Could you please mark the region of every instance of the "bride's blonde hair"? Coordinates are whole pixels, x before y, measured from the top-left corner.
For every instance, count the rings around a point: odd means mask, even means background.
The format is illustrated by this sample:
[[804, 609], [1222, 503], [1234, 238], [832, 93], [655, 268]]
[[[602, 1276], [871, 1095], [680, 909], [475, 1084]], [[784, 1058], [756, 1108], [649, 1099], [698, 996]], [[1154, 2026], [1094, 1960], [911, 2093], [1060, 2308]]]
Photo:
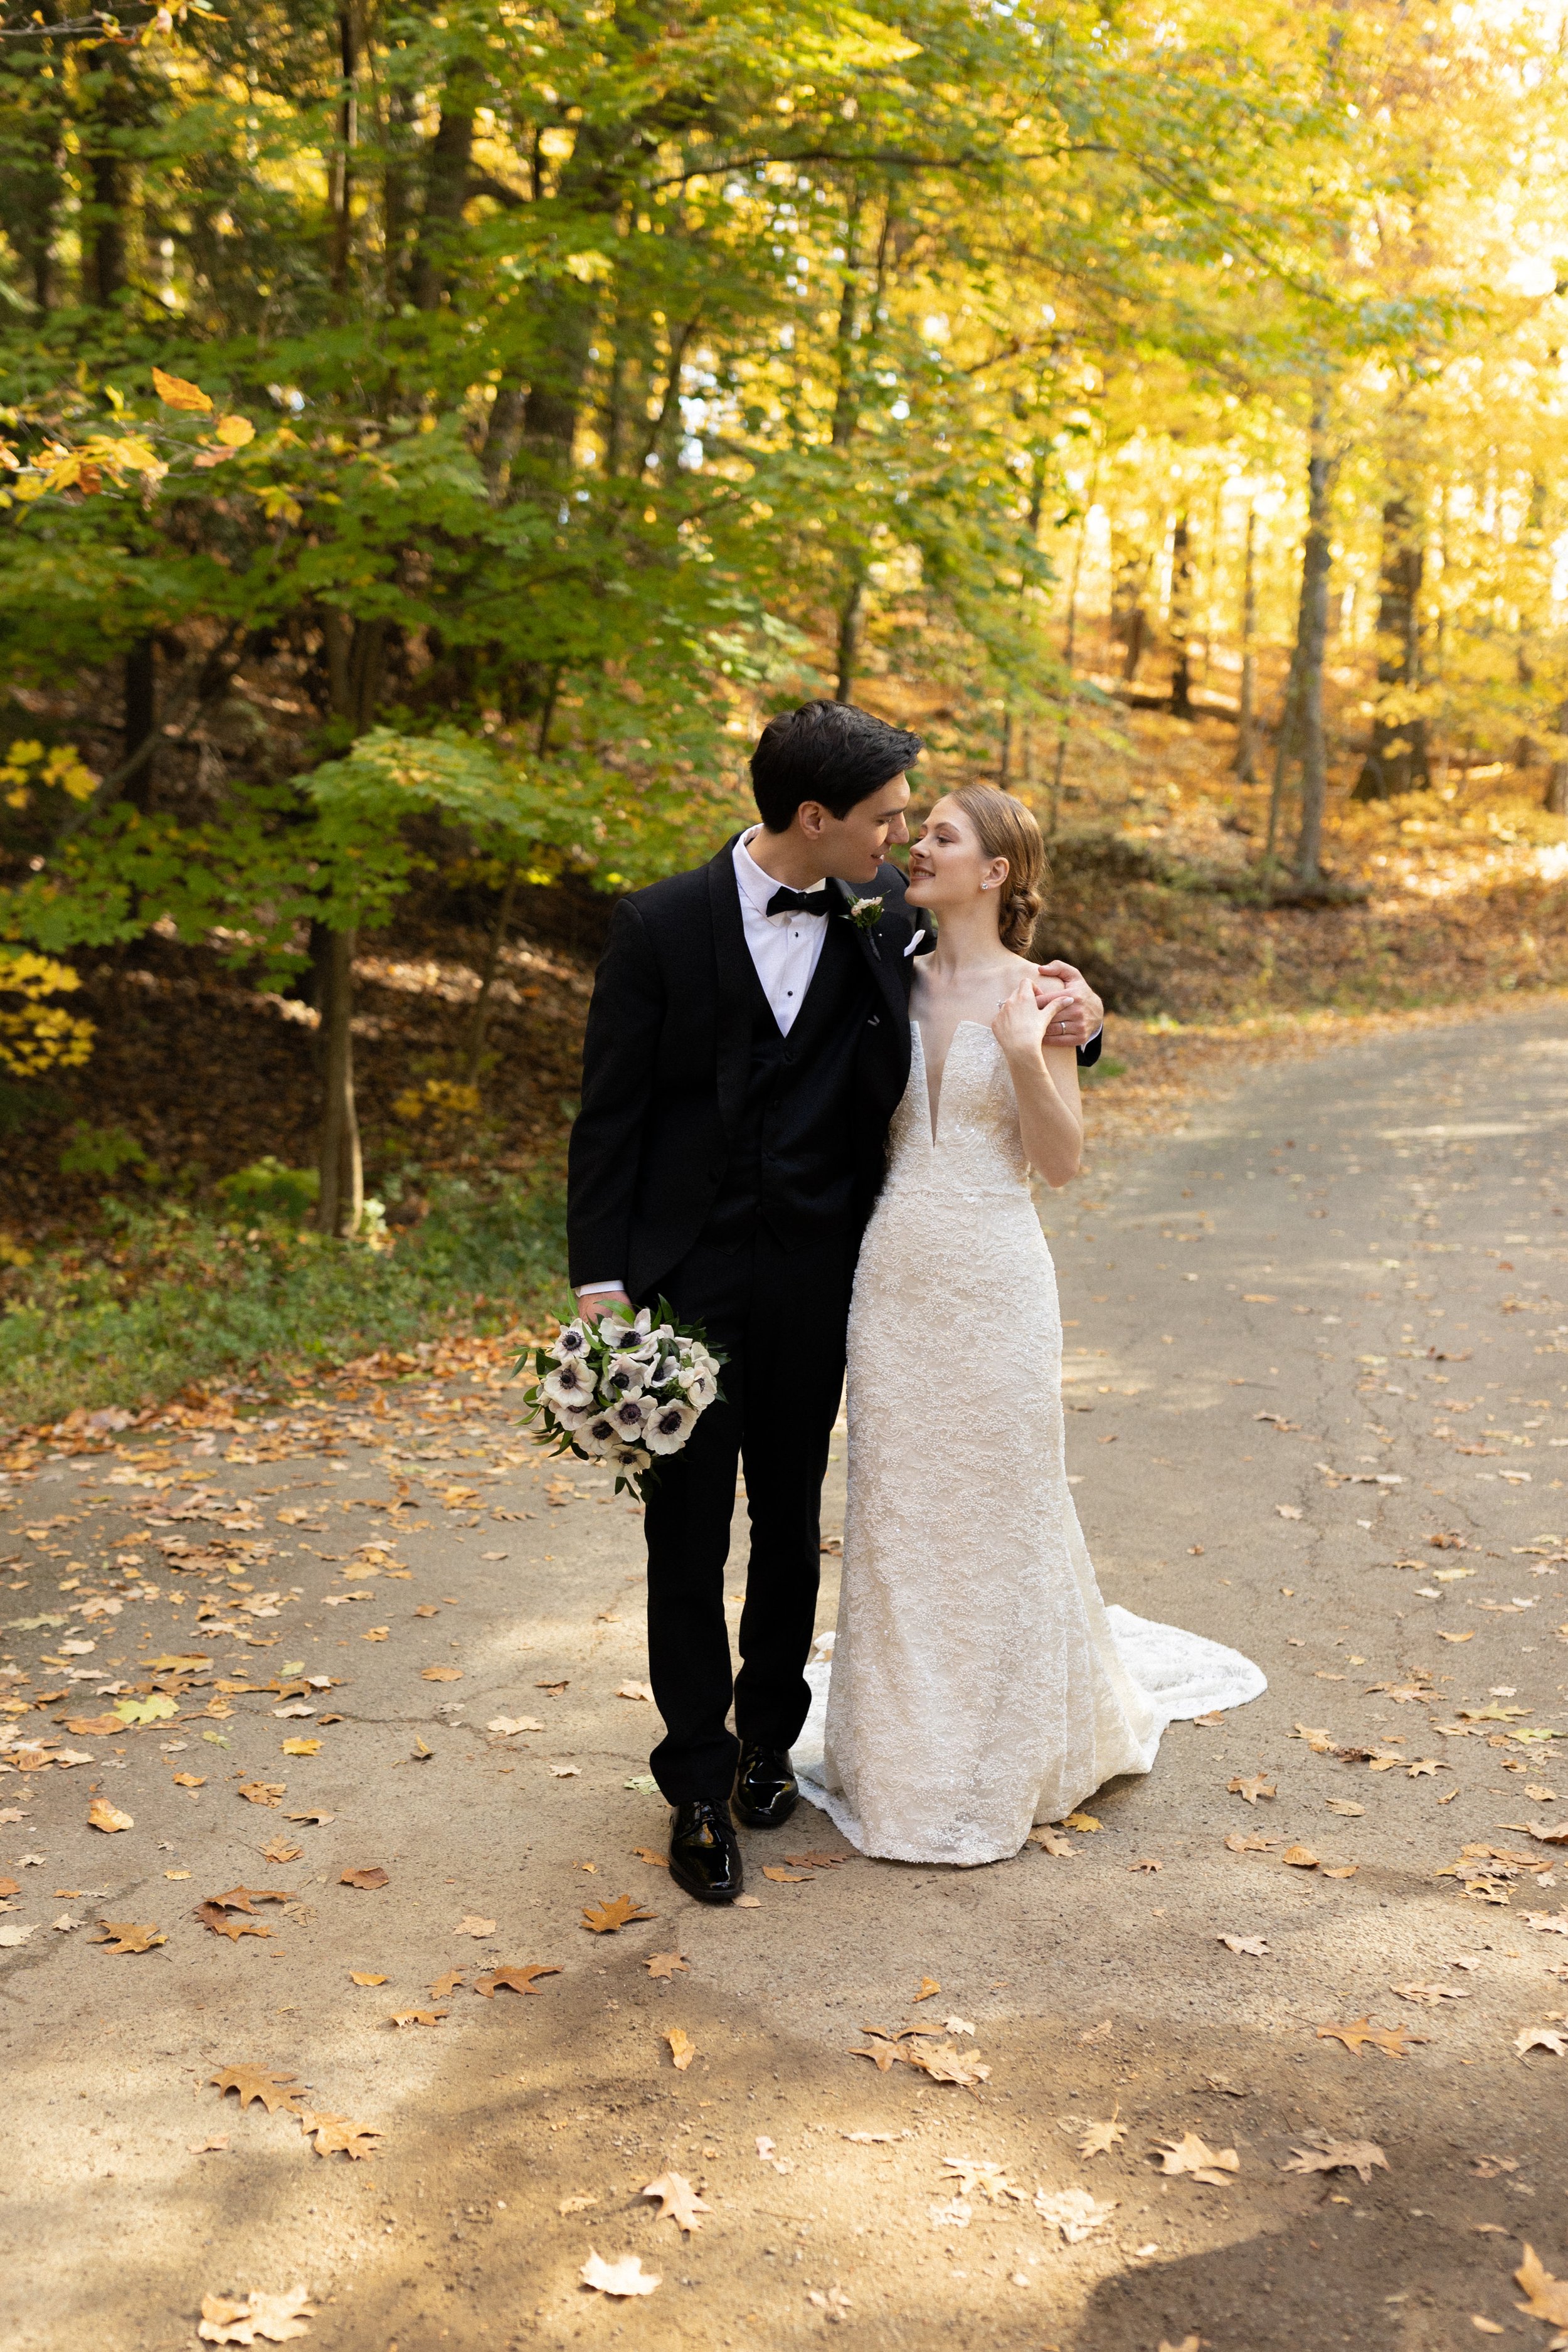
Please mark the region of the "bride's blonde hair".
[[994, 786], [972, 782], [946, 795], [964, 811], [974, 829], [985, 856], [1005, 858], [1008, 869], [998, 908], [1001, 943], [1014, 953], [1028, 954], [1044, 900], [1047, 871], [1044, 842], [1033, 814], [1023, 803]]

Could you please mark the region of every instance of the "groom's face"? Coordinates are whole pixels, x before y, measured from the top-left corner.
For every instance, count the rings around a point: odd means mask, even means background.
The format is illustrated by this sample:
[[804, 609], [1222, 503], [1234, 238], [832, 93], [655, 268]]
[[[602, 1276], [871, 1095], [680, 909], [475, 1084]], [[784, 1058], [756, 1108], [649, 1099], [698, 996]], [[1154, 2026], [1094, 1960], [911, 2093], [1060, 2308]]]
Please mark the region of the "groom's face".
[[848, 883], [862, 884], [872, 881], [889, 845], [906, 843], [909, 837], [905, 814], [911, 793], [906, 775], [900, 773], [853, 805], [842, 819], [817, 803], [805, 803], [799, 813], [802, 827], [812, 838], [820, 856], [822, 874]]

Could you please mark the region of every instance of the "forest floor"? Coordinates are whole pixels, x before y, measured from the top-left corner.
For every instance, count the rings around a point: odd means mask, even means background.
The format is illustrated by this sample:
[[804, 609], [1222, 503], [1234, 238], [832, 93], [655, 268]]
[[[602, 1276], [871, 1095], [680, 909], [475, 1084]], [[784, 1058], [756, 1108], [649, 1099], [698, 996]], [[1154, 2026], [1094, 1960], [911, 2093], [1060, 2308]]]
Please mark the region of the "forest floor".
[[[667, 1816], [647, 1788], [638, 1518], [589, 1465], [544, 1465], [520, 1434], [500, 1341], [461, 1338], [296, 1391], [258, 1420], [186, 1402], [131, 1430], [87, 1417], [9, 1454], [0, 1538], [11, 1602], [0, 1781], [0, 2044], [17, 2151], [0, 2190], [26, 2261], [0, 2271], [0, 2337], [21, 2352], [193, 2347], [203, 2297], [307, 2294], [322, 2352], [616, 2344], [747, 2352], [819, 2342], [1021, 2352], [1293, 2352], [1353, 2343], [1400, 2352], [1459, 2352], [1480, 2334], [1549, 2347], [1513, 2273], [1568, 2275], [1568, 1904], [1563, 1886], [1568, 1543], [1568, 1020], [1560, 997], [1476, 1021], [1396, 1030], [1251, 1072], [1148, 1137], [1100, 1150], [1091, 1181], [1046, 1206], [1064, 1296], [1070, 1473], [1107, 1597], [1245, 1648], [1270, 1678], [1252, 1706], [1170, 1731], [1150, 1778], [1119, 1782], [1016, 1861], [967, 1873], [864, 1861], [806, 1807], [779, 1834], [743, 1834], [752, 1903], [720, 1912], [689, 1904], [659, 1866]], [[595, 2256], [658, 2283], [634, 2301], [584, 2283]], [[818, 1623], [834, 1622], [831, 1543]]]
[[[83, 1070], [0, 1092], [6, 1184], [0, 1217], [0, 1425], [38, 1425], [81, 1404], [143, 1409], [180, 1391], [237, 1394], [254, 1411], [300, 1363], [344, 1359], [458, 1328], [490, 1330], [563, 1293], [561, 1161], [575, 1100], [582, 1026], [609, 903], [584, 890], [524, 891], [517, 930], [500, 959], [478, 1094], [467, 1089], [470, 1022], [489, 946], [487, 905], [407, 903], [394, 929], [367, 941], [359, 963], [356, 1070], [368, 1188], [401, 1223], [377, 1257], [295, 1244], [282, 1221], [224, 1192], [225, 1181], [267, 1159], [294, 1170], [312, 1164], [318, 1097], [313, 1014], [303, 1000], [257, 992], [211, 953], [153, 937], [115, 955], [85, 959], [77, 1008], [98, 1024], [96, 1053]], [[1448, 1020], [1568, 984], [1568, 823], [1542, 812], [1542, 773], [1479, 769], [1391, 804], [1353, 802], [1354, 761], [1341, 762], [1331, 803], [1327, 863], [1355, 896], [1327, 907], [1274, 903], [1258, 887], [1268, 792], [1231, 776], [1232, 725], [1213, 713], [1187, 722], [1110, 701], [1068, 745], [1046, 947], [1082, 964], [1112, 1009], [1105, 1060], [1091, 1083], [1091, 1133], [1107, 1139], [1157, 1133], [1207, 1087], [1227, 1085], [1241, 1069], [1413, 1024]], [[952, 759], [931, 762], [935, 784], [960, 779]], [[209, 1302], [195, 1325], [187, 1310], [194, 1291]]]

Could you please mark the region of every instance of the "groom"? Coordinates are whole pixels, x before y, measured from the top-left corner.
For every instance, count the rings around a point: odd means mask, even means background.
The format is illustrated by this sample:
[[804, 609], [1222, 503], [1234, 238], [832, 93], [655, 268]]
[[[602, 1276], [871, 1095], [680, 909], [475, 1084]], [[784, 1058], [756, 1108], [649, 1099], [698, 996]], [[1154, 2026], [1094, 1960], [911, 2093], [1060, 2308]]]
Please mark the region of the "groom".
[[[699, 1901], [731, 1903], [744, 1884], [731, 1813], [757, 1829], [781, 1826], [798, 1800], [789, 1752], [804, 1724], [819, 1570], [820, 1492], [842, 1386], [849, 1293], [859, 1239], [880, 1182], [887, 1128], [909, 1079], [911, 957], [931, 942], [885, 847], [909, 839], [904, 814], [919, 739], [854, 708], [818, 700], [768, 722], [750, 762], [761, 824], [735, 837], [705, 866], [632, 894], [616, 908], [586, 1024], [581, 1111], [571, 1137], [568, 1222], [571, 1276], [585, 1316], [668, 1299], [679, 1324], [699, 1323], [725, 1358], [721, 1399], [702, 1414], [685, 1450], [660, 1461], [646, 1503], [650, 1681], [667, 1731], [649, 1761], [672, 1814], [671, 1875]], [[740, 1464], [752, 1528], [737, 1677], [733, 1679], [722, 1590]], [[1100, 1004], [1070, 966], [1041, 969], [1069, 990], [1051, 1034], [1096, 1060]]]

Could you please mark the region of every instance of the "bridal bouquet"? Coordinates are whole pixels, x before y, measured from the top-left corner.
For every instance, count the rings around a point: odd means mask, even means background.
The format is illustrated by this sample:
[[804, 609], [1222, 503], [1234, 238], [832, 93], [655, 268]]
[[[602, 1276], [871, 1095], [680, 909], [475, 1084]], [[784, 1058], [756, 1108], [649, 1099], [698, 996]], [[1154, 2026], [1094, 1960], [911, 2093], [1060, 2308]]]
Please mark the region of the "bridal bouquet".
[[679, 1330], [661, 1298], [658, 1322], [646, 1307], [629, 1323], [620, 1309], [595, 1325], [584, 1318], [563, 1325], [552, 1343], [523, 1351], [514, 1370], [532, 1376], [525, 1395], [529, 1419], [541, 1422], [541, 1438], [556, 1454], [571, 1453], [581, 1459], [608, 1459], [616, 1468], [616, 1492], [629, 1489], [641, 1496], [643, 1475], [654, 1470], [656, 1457], [672, 1455], [685, 1446], [700, 1415], [719, 1397], [718, 1373], [725, 1359], [707, 1347], [700, 1328]]

